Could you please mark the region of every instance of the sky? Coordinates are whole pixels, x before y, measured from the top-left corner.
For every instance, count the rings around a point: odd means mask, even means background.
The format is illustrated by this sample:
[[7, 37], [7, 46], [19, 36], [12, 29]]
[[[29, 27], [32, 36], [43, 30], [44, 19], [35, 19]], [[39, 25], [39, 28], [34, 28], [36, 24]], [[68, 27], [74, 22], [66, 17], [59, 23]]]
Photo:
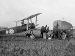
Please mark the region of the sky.
[[16, 26], [15, 21], [20, 20], [31, 15], [38, 13], [42, 13], [42, 14], [38, 16], [38, 20], [40, 21], [38, 21], [39, 27], [43, 25], [48, 25], [51, 29], [53, 25], [53, 21], [58, 20], [64, 20], [70, 22], [74, 27], [75, 25], [75, 0], [0, 0], [0, 26], [11, 27], [15, 26], [15, 24]]

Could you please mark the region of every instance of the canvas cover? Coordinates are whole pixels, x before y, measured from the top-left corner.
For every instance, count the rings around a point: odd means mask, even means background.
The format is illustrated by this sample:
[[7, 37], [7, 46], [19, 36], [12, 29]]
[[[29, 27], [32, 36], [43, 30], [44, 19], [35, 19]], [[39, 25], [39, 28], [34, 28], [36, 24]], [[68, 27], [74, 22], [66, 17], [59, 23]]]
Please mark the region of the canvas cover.
[[56, 29], [56, 28], [66, 30], [64, 29], [69, 29], [73, 28], [72, 24], [68, 22], [59, 20], [57, 20], [53, 22], [53, 28]]

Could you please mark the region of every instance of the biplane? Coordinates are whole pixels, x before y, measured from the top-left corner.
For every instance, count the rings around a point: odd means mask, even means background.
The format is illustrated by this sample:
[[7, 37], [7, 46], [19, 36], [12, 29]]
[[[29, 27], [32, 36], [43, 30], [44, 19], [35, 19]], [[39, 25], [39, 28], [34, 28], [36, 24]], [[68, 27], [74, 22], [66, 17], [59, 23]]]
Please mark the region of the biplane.
[[[43, 13], [38, 13], [33, 15], [32, 15], [28, 17], [21, 20], [16, 21], [16, 27], [12, 27], [7, 29], [0, 30], [0, 36], [13, 35], [23, 32], [33, 29], [35, 29], [37, 25], [38, 26], [40, 24], [37, 24], [37, 20], [38, 22], [37, 17], [39, 15]], [[32, 18], [33, 18], [36, 17], [35, 24], [33, 21], [32, 23]], [[21, 21], [19, 22], [21, 22], [21, 26], [17, 26], [17, 22]], [[26, 20], [27, 23], [25, 23]]]
[[[24, 37], [22, 36], [26, 37], [24, 36], [34, 38], [34, 36], [37, 38], [41, 38], [42, 35], [41, 34], [42, 31], [40, 30], [43, 29], [44, 30], [45, 29], [46, 32], [46, 29], [44, 28], [41, 27], [41, 29], [37, 29], [36, 26], [40, 25], [38, 23], [37, 25], [37, 20], [38, 22], [37, 17], [39, 15], [43, 13], [38, 13], [33, 15], [32, 15], [28, 17], [21, 20], [16, 21], [16, 27], [7, 28], [7, 29], [0, 30], [0, 36], [5, 36], [3, 37], [8, 36], [6, 37], [11, 36], [17, 36], [22, 37], [20, 36]], [[45, 36], [47, 36], [46, 39], [50, 39], [52, 38], [59, 39], [57, 38], [62, 39], [68, 38], [73, 36], [72, 31], [73, 33], [73, 28], [72, 24], [69, 23], [69, 22], [58, 20], [57, 20], [53, 22], [53, 30], [49, 30], [48, 33], [44, 34], [46, 35], [43, 34], [43, 38]], [[33, 18], [36, 17], [35, 24], [32, 20], [32, 18]], [[21, 26], [17, 26], [17, 22], [21, 22]], [[27, 21], [27, 23], [24, 22]]]

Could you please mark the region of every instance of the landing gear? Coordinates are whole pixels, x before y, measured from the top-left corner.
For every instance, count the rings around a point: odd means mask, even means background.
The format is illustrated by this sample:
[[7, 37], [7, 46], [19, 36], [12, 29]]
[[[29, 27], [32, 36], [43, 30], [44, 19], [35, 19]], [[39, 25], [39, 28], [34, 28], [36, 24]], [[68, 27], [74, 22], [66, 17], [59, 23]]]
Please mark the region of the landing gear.
[[35, 37], [33, 33], [33, 30], [32, 30], [28, 33], [26, 33], [26, 37], [33, 39], [35, 39]]

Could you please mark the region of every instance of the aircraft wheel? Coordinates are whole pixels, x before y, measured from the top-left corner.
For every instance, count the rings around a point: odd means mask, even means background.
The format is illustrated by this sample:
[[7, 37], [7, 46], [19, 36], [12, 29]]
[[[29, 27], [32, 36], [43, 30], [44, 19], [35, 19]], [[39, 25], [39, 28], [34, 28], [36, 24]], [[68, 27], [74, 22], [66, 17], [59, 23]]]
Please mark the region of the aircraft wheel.
[[13, 29], [9, 29], [9, 34], [13, 34], [14, 32], [14, 30]]

